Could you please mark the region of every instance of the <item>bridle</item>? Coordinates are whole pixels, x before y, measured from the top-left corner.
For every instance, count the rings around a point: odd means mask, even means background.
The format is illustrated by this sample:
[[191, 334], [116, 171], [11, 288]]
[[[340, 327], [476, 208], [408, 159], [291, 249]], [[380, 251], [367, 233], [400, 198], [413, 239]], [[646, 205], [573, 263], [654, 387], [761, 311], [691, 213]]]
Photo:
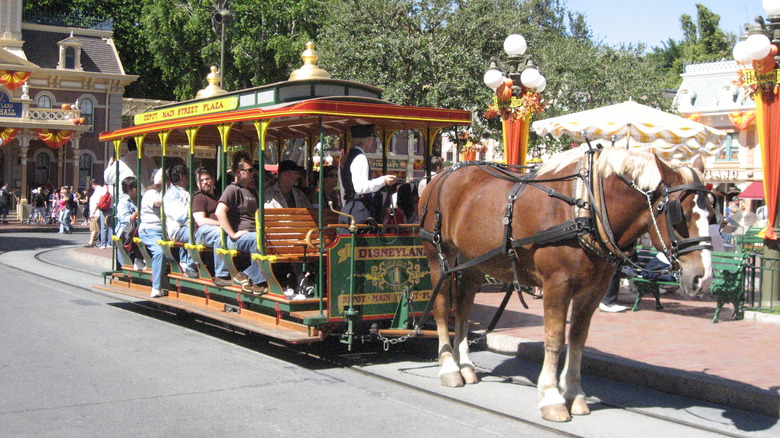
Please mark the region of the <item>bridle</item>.
[[[702, 194], [697, 201], [697, 205], [704, 211], [708, 211], [707, 198], [711, 193], [702, 182], [695, 171], [691, 170], [694, 182], [670, 187], [664, 186], [663, 180], [659, 185], [660, 189], [660, 199], [654, 209], [651, 204], [653, 196], [659, 189], [645, 191], [637, 187], [635, 183], [621, 175], [621, 179], [630, 186], [644, 195], [650, 208], [653, 227], [659, 238], [665, 254], [674, 268], [679, 270], [678, 260], [680, 256], [691, 252], [703, 250], [713, 251], [712, 240], [711, 236], [685, 237], [679, 231], [679, 225], [686, 223], [682, 206], [682, 200], [690, 194]], [[665, 214], [666, 224], [666, 230], [670, 240], [668, 248], [658, 226], [657, 217]]]

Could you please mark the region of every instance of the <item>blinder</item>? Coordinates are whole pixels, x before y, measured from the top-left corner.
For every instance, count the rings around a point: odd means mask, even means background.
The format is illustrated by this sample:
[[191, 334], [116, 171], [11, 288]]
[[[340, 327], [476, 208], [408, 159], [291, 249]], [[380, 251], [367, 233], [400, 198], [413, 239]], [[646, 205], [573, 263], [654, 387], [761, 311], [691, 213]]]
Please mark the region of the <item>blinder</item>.
[[666, 206], [666, 213], [667, 219], [672, 226], [680, 224], [684, 221], [684, 215], [681, 203], [679, 199], [674, 199], [676, 200], [669, 201]]
[[[662, 189], [663, 198], [658, 206], [659, 212], [663, 211], [666, 216], [667, 231], [671, 242], [671, 249], [670, 260], [676, 260], [680, 255], [699, 250], [713, 250], [711, 236], [703, 236], [691, 238], [681, 235], [680, 230], [687, 234], [687, 228], [683, 227], [685, 220], [681, 200], [691, 193], [697, 194], [696, 205], [704, 211], [709, 211], [708, 201], [712, 195], [694, 172], [694, 183], [686, 184]], [[680, 192], [676, 199], [669, 200], [668, 195], [676, 192]]]

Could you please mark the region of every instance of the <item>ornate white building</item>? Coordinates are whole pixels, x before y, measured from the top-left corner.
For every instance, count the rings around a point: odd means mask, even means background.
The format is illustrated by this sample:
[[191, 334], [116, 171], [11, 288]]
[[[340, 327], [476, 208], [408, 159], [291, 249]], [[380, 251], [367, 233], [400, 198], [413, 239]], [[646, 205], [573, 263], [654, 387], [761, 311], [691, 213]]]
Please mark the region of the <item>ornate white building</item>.
[[67, 185], [85, 189], [91, 176], [101, 176], [107, 154], [107, 146], [98, 141], [99, 132], [121, 128], [122, 102], [125, 87], [136, 80], [138, 76], [126, 75], [113, 42], [112, 22], [79, 18], [79, 23], [67, 17], [22, 17], [22, 0], [0, 0], [0, 184], [7, 183], [25, 203], [32, 188], [41, 186], [56, 187]]
[[705, 176], [708, 182], [713, 183], [725, 192], [735, 189], [744, 190], [753, 182], [762, 180], [761, 154], [756, 133], [755, 102], [746, 94], [746, 90], [736, 84], [738, 67], [734, 60], [688, 65], [682, 75], [683, 80], [675, 97], [675, 103], [681, 115], [704, 124], [728, 132], [728, 138], [720, 153], [713, 157], [707, 158]]

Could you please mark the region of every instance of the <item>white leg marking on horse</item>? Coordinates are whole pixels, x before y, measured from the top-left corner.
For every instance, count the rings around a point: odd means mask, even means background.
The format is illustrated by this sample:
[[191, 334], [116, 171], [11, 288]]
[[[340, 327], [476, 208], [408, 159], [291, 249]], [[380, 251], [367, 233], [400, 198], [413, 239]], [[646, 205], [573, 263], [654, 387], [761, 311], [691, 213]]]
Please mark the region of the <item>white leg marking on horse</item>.
[[539, 395], [541, 396], [537, 407], [541, 408], [545, 406], [558, 405], [565, 405], [565, 400], [561, 395], [557, 388], [549, 388], [545, 390]]
[[460, 367], [453, 358], [447, 358], [443, 360], [440, 368], [439, 375], [440, 376], [451, 373], [460, 373]]

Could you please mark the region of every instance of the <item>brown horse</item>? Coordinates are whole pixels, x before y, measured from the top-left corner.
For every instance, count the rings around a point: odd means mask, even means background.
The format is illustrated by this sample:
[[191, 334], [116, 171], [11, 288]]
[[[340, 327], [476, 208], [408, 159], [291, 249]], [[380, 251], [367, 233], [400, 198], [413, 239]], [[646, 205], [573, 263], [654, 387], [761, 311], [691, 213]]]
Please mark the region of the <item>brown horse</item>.
[[[573, 150], [560, 154], [544, 165], [533, 178], [534, 184], [518, 183], [518, 175], [501, 167], [467, 163], [438, 174], [426, 188], [420, 200], [421, 233], [434, 284], [441, 282], [441, 291], [432, 305], [439, 336], [440, 378], [442, 385], [455, 387], [479, 381], [468, 355], [467, 323], [474, 297], [486, 274], [508, 283], [543, 287], [545, 358], [538, 381], [539, 405], [543, 419], [568, 422], [570, 415], [584, 415], [590, 413], [581, 384], [581, 360], [592, 316], [620, 262], [625, 260], [640, 236], [648, 232], [656, 248], [664, 252], [681, 272], [680, 281], [687, 294], [698, 295], [712, 277], [708, 225], [712, 207], [701, 179], [702, 161], [698, 158], [693, 166], [674, 169], [652, 154], [607, 147], [600, 151]], [[569, 341], [565, 364], [559, 382], [556, 373], [558, 361], [565, 343], [565, 325], [571, 304]], [[447, 323], [451, 307], [455, 314], [455, 339], [451, 345]], [[456, 271], [457, 287], [453, 290], [451, 273]], [[513, 193], [517, 200], [508, 200]]]

